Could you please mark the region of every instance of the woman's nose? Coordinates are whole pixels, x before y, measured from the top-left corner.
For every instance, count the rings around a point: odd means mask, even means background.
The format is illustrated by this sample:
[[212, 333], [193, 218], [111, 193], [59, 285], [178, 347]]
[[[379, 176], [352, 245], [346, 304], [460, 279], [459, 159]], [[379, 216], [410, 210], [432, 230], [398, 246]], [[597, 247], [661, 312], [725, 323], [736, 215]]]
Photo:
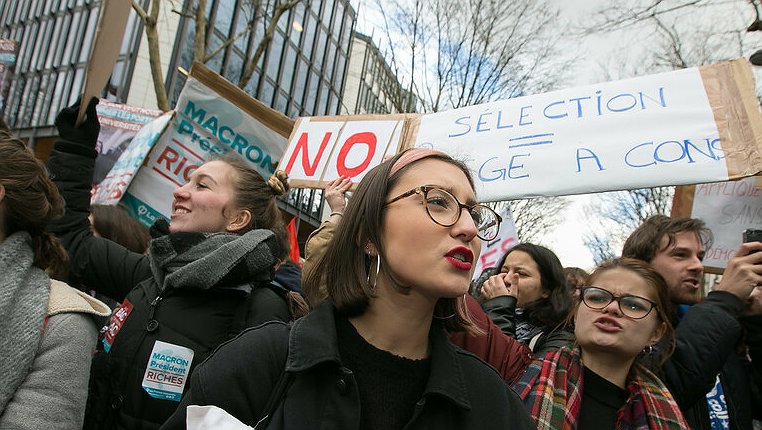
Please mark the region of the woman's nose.
[[187, 184], [176, 188], [173, 192], [173, 197], [176, 199], [187, 199], [189, 195], [188, 191], [186, 189]]
[[465, 213], [461, 212], [461, 215], [458, 220], [456, 224], [452, 227], [454, 232], [456, 236], [462, 236], [469, 242], [475, 238], [478, 232], [476, 224], [471, 215], [466, 208], [461, 208], [461, 211], [465, 211]]
[[603, 308], [603, 311], [608, 313], [612, 313], [617, 315], [621, 315], [621, 310], [619, 306], [619, 302], [616, 300], [612, 300], [607, 306]]

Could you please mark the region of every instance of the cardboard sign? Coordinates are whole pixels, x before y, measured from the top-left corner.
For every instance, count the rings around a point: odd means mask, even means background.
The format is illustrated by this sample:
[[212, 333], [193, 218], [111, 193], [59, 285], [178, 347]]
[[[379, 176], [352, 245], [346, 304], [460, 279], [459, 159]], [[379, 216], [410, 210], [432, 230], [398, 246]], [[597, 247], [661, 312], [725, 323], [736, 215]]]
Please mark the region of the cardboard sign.
[[82, 95], [82, 101], [76, 123], [81, 124], [85, 118], [85, 114], [88, 103], [91, 98], [99, 95], [105, 86], [112, 73], [114, 65], [119, 55], [122, 41], [131, 10], [131, 2], [120, 0], [103, 0], [100, 10], [99, 18], [94, 40], [85, 72], [85, 83]]
[[291, 186], [321, 188], [326, 182], [341, 177], [350, 177], [355, 184], [361, 180], [365, 173], [382, 162], [386, 156], [395, 154], [400, 150], [405, 134], [406, 120], [412, 120], [415, 116], [403, 114], [394, 115], [369, 115], [359, 116], [299, 118], [290, 137], [290, 142], [284, 154], [279, 168], [288, 173]]
[[4, 114], [7, 99], [14, 73], [17, 56], [18, 44], [15, 40], [9, 39], [0, 39], [0, 117]]
[[482, 241], [482, 246], [480, 255], [476, 262], [475, 268], [472, 276], [474, 280], [479, 277], [484, 269], [492, 267], [496, 265], [506, 252], [518, 244], [518, 237], [514, 221], [509, 207], [506, 204], [503, 210], [499, 215], [503, 218], [497, 237], [490, 242]]
[[735, 181], [701, 184], [693, 186], [678, 187], [675, 192], [671, 217], [689, 217], [702, 219], [712, 231], [714, 239], [712, 247], [706, 251], [704, 262], [705, 269], [711, 273], [721, 273], [742, 242], [742, 232], [747, 229], [762, 229], [762, 189], [756, 187], [756, 176]]
[[[149, 152], [164, 132], [174, 116], [174, 112], [168, 112], [142, 127], [131, 140], [128, 147], [119, 157], [103, 180], [93, 186], [91, 204], [116, 205], [125, 197], [125, 193]], [[96, 172], [98, 168], [98, 163], [102, 155], [96, 160]], [[148, 225], [147, 219], [140, 218]], [[138, 215], [146, 210], [138, 210]]]
[[101, 100], [96, 107], [100, 128], [96, 148], [98, 152], [93, 180], [94, 185], [99, 184], [109, 173], [121, 155], [126, 150], [137, 133], [147, 124], [164, 113], [159, 110], [147, 109]]
[[187, 182], [193, 171], [204, 162], [227, 153], [235, 153], [249, 164], [266, 179], [273, 173], [287, 143], [287, 138], [293, 127], [293, 121], [252, 98], [240, 89], [201, 64], [195, 63], [179, 97], [175, 112], [146, 158], [120, 202], [137, 218], [146, 225], [150, 225], [159, 217], [169, 218], [171, 214], [172, 192]]
[[[749, 64], [745, 59], [725, 63], [558, 91], [423, 115], [405, 115], [399, 148], [414, 146], [440, 150], [466, 162], [474, 173], [480, 201], [498, 201], [541, 196], [552, 196], [721, 181], [753, 175], [762, 171], [762, 123]], [[346, 166], [369, 169], [378, 158], [374, 152], [371, 163], [360, 163], [370, 157], [370, 144], [357, 145], [351, 138], [360, 133], [367, 133], [378, 141], [390, 135], [390, 128], [376, 129], [373, 122], [400, 121], [401, 115], [366, 117], [338, 117], [302, 119], [290, 140], [283, 165], [290, 166], [295, 178], [304, 179], [301, 186], [322, 187], [342, 167], [339, 153], [357, 151], [356, 163]], [[355, 180], [363, 173], [347, 169]]]

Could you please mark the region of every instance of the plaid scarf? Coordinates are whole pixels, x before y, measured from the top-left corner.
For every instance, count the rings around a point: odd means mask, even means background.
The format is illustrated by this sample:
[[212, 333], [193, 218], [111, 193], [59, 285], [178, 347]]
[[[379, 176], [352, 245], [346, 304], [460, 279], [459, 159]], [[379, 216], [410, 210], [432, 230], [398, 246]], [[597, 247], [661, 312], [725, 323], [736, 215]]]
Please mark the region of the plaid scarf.
[[[576, 429], [581, 408], [583, 384], [583, 367], [578, 346], [572, 349], [564, 347], [533, 362], [519, 381], [514, 384], [513, 388], [522, 399], [531, 415], [536, 419], [538, 429], [556, 429], [571, 430]], [[671, 429], [684, 429], [689, 428], [672, 396], [662, 382], [652, 373], [640, 365], [634, 365], [629, 375], [626, 389], [627, 399], [624, 406], [617, 411], [616, 430]]]

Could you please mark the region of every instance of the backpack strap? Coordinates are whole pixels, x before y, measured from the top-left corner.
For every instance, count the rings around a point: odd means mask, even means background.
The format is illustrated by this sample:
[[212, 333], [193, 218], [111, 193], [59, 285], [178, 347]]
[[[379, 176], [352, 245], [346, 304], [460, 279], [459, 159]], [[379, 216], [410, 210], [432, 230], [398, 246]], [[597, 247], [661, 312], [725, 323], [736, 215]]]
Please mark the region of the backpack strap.
[[284, 397], [293, 380], [294, 375], [284, 369], [271, 395], [259, 421], [255, 425], [253, 428], [254, 430], [267, 428], [272, 418], [273, 413]]
[[246, 328], [246, 322], [254, 295], [251, 292], [247, 294], [245, 299], [241, 301], [235, 311], [228, 329], [227, 339], [231, 339], [235, 337]]
[[[288, 300], [284, 293], [279, 292], [277, 287], [268, 284], [251, 284], [251, 290], [241, 302], [237, 306], [230, 322], [227, 335], [227, 339], [231, 339], [235, 337], [245, 329], [251, 326], [260, 324], [264, 322], [261, 316], [257, 318], [258, 313], [257, 310], [262, 311], [262, 300], [283, 300], [283, 307], [287, 307]], [[282, 320], [286, 322], [285, 315], [281, 317], [272, 315], [272, 319]], [[252, 320], [259, 322], [252, 324]]]

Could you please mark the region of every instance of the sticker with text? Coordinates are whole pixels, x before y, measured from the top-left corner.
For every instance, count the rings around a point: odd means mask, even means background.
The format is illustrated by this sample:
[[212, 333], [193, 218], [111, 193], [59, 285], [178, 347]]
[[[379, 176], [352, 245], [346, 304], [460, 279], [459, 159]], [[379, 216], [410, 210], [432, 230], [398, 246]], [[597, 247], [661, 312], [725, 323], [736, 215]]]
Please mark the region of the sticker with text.
[[142, 387], [152, 398], [180, 401], [194, 355], [193, 349], [156, 340], [143, 378]]

